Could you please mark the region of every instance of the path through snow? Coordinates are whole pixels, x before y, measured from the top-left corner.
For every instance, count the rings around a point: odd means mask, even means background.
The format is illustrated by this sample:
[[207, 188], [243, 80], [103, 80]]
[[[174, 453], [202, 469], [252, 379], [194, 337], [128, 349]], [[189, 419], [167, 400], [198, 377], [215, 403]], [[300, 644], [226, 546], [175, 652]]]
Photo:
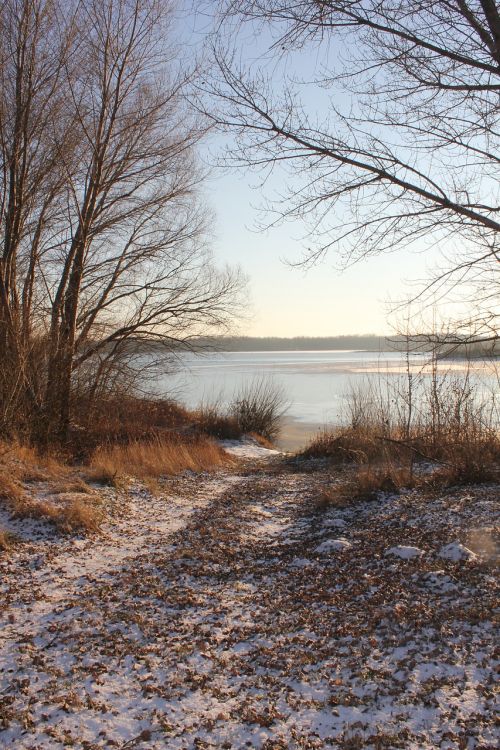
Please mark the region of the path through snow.
[[[45, 750], [72, 747], [84, 750], [112, 747], [180, 750], [208, 748], [283, 750], [287, 748], [488, 748], [496, 747], [493, 727], [495, 643], [492, 613], [496, 582], [492, 560], [497, 490], [458, 491], [430, 501], [414, 493], [314, 515], [312, 503], [329, 477], [325, 471], [307, 474], [273, 461], [256, 471], [168, 480], [161, 497], [136, 487], [128, 496], [127, 505], [101, 537], [64, 541], [41, 532], [25, 548], [1, 561], [0, 747]], [[474, 545], [475, 558], [455, 560], [438, 557], [444, 544]], [[386, 552], [396, 549], [418, 549], [421, 554], [396, 556]], [[491, 538], [484, 549], [476, 540]]]

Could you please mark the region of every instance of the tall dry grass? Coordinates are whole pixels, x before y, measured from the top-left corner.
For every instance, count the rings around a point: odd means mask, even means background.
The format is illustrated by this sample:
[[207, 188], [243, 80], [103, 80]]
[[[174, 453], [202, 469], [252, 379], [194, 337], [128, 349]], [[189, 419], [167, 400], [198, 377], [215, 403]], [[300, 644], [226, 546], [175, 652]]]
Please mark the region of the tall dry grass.
[[7, 552], [11, 550], [13, 546], [14, 542], [12, 536], [7, 532], [0, 528], [0, 552]]
[[382, 380], [369, 382], [351, 392], [342, 426], [321, 431], [302, 452], [303, 457], [323, 457], [336, 464], [375, 465], [386, 468], [395, 465], [407, 467], [412, 475], [414, 465], [424, 462], [435, 464], [434, 481], [443, 484], [465, 484], [491, 481], [500, 478], [500, 414], [495, 394], [480, 390], [480, 386], [474, 381], [468, 368], [464, 373], [440, 372], [436, 360], [432, 360], [426, 372], [415, 373], [409, 369], [405, 377], [390, 382]]
[[168, 475], [175, 475], [185, 470], [200, 471], [212, 471], [231, 462], [230, 458], [220, 447], [210, 440], [201, 438], [185, 442], [158, 437], [148, 441], [137, 441], [124, 445], [113, 445], [98, 448], [92, 457], [89, 467], [89, 478], [108, 483], [114, 483], [119, 476], [131, 476], [141, 479], [148, 479]]

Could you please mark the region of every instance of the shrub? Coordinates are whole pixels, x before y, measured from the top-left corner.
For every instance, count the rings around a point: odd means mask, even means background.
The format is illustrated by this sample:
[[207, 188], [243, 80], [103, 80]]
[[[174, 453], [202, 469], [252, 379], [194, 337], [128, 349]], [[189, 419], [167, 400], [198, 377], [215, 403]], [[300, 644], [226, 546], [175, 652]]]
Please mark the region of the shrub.
[[316, 435], [300, 454], [306, 458], [328, 458], [333, 463], [339, 464], [354, 463], [359, 464], [381, 458], [384, 452], [383, 446], [377, 438], [377, 432], [370, 426], [350, 426], [343, 428], [325, 428]]
[[234, 397], [229, 409], [230, 413], [238, 424], [243, 434], [256, 433], [269, 440], [275, 439], [279, 433], [282, 419], [287, 407], [283, 389], [271, 380], [264, 378], [258, 378], [243, 387]]
[[170, 399], [155, 399], [121, 394], [115, 398], [109, 396], [90, 403], [84, 399], [79, 399], [73, 408], [75, 424], [71, 428], [69, 449], [72, 455], [82, 461], [88, 460], [98, 446], [104, 445], [129, 443], [148, 440], [155, 436], [166, 435], [190, 428], [195, 420], [195, 416], [183, 407]]
[[475, 483], [494, 480], [499, 477], [500, 457], [500, 437], [494, 403], [484, 399], [470, 381], [469, 376], [441, 375], [434, 369], [418, 378], [408, 378], [407, 390], [385, 391], [381, 385], [368, 384], [366, 391], [354, 390], [348, 403], [347, 417], [345, 426], [322, 430], [299, 455], [308, 458], [326, 458], [336, 464], [383, 464], [388, 467], [392, 464], [408, 465], [420, 460], [439, 465], [434, 474], [434, 483], [442, 485]]
[[206, 435], [220, 439], [227, 439], [232, 440], [239, 439], [242, 435], [242, 430], [237, 418], [233, 415], [224, 413], [219, 402], [213, 403], [203, 403], [196, 415], [196, 425], [199, 431]]

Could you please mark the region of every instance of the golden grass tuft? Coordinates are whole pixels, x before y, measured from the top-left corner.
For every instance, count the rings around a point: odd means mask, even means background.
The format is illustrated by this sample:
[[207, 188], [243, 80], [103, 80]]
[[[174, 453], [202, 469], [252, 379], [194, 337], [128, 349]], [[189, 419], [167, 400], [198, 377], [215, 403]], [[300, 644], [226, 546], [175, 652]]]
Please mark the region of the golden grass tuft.
[[57, 503], [47, 500], [36, 499], [25, 496], [11, 508], [14, 518], [30, 518], [53, 523], [61, 532], [68, 533], [76, 531], [95, 532], [99, 530], [103, 516], [100, 504], [95, 498], [82, 498], [81, 494], [68, 493], [59, 495]]
[[24, 490], [18, 481], [9, 474], [5, 468], [0, 467], [0, 501], [2, 501], [9, 506], [14, 505], [22, 500], [24, 496]]
[[231, 463], [231, 459], [220, 447], [210, 440], [201, 438], [190, 442], [173, 441], [159, 438], [148, 442], [137, 441], [126, 445], [118, 445], [98, 448], [91, 459], [88, 478], [110, 484], [116, 483], [118, 476], [131, 476], [144, 480], [166, 475], [175, 475], [185, 470], [200, 471], [212, 471], [219, 467]]
[[71, 477], [66, 480], [61, 480], [57, 485], [57, 486], [51, 489], [52, 494], [57, 495], [72, 493], [77, 494], [93, 494], [92, 488], [80, 477]]
[[33, 447], [15, 442], [8, 443], [2, 442], [0, 446], [0, 472], [7, 473], [20, 481], [27, 482], [41, 482], [60, 481], [70, 474], [71, 470], [61, 457], [51, 453], [43, 454]]
[[0, 551], [6, 552], [11, 550], [13, 545], [13, 540], [12, 535], [5, 531], [0, 528]]
[[[52, 523], [62, 532], [82, 531], [91, 532], [97, 531], [103, 518], [98, 498], [92, 495], [92, 490], [79, 476], [71, 476], [71, 467], [66, 466], [53, 456], [41, 456], [32, 448], [14, 443], [10, 445], [2, 444], [0, 454], [0, 501], [15, 518], [32, 518]], [[49, 493], [48, 497], [40, 498], [32, 497], [23, 482], [43, 482], [44, 493]], [[11, 545], [8, 535], [1, 531], [0, 549], [6, 549]]]
[[103, 513], [99, 503], [95, 501], [91, 502], [88, 498], [82, 498], [81, 494], [75, 495], [69, 494], [67, 497], [63, 506], [58, 508], [59, 512], [56, 522], [61, 531], [68, 533], [75, 531], [95, 532], [99, 530], [101, 524], [103, 519]]

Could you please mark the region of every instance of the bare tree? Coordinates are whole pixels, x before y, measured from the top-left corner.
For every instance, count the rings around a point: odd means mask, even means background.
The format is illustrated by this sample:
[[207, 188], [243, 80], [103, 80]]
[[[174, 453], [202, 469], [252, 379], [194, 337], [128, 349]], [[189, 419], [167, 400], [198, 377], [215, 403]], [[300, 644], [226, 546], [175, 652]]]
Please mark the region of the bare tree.
[[[331, 249], [339, 250], [345, 263], [379, 252], [417, 243], [440, 244], [454, 259], [433, 284], [473, 281], [475, 274], [498, 275], [500, 216], [499, 174], [500, 10], [493, 0], [418, 0], [414, 2], [383, 0], [222, 0], [219, 30], [213, 49], [218, 75], [203, 87], [218, 98], [220, 109], [212, 117], [235, 134], [234, 162], [267, 173], [279, 167], [285, 170], [288, 190], [271, 204], [271, 223], [297, 217], [311, 221], [312, 235], [303, 263], [315, 262]], [[237, 37], [244, 22], [263, 33], [251, 53], [271, 33], [273, 38], [259, 61], [245, 65], [238, 62], [242, 57], [226, 40]], [[498, 308], [489, 301], [476, 334], [498, 336]], [[328, 95], [328, 106], [315, 113], [311, 92], [324, 101]], [[302, 60], [308, 69], [300, 80], [298, 74]], [[275, 66], [270, 74], [266, 72], [271, 54]], [[313, 73], [309, 70], [313, 51], [316, 64]]]
[[61, 210], [64, 191], [64, 179], [61, 167], [62, 150], [71, 151], [71, 132], [65, 111], [64, 68], [71, 48], [72, 32], [71, 11], [65, 21], [59, 17], [55, 3], [33, 0], [5, 0], [0, 13], [0, 32], [2, 39], [0, 54], [0, 352], [0, 400], [3, 423], [8, 423], [16, 420], [19, 415], [40, 406], [39, 392], [36, 387], [40, 349], [32, 330], [41, 323], [36, 311], [35, 294], [42, 243], [54, 218]]
[[[34, 392], [28, 413], [39, 438], [65, 440], [76, 385], [85, 382], [92, 393], [116, 380], [116, 373], [127, 359], [133, 359], [141, 342], [155, 340], [164, 346], [229, 323], [241, 285], [239, 274], [215, 269], [206, 246], [207, 218], [197, 192], [203, 176], [196, 164], [195, 149], [207, 128], [187, 110], [185, 92], [193, 74], [179, 63], [178, 50], [168, 44], [171, 4], [154, 0], [92, 0], [62, 5], [58, 0], [7, 0], [0, 14], [9, 40], [2, 70], [10, 95], [2, 101], [0, 132], [4, 135], [4, 202], [7, 207], [2, 216], [3, 261], [0, 271], [2, 355], [13, 350], [15, 386], [25, 400], [27, 392]], [[4, 388], [3, 407], [14, 392], [13, 382]]]

